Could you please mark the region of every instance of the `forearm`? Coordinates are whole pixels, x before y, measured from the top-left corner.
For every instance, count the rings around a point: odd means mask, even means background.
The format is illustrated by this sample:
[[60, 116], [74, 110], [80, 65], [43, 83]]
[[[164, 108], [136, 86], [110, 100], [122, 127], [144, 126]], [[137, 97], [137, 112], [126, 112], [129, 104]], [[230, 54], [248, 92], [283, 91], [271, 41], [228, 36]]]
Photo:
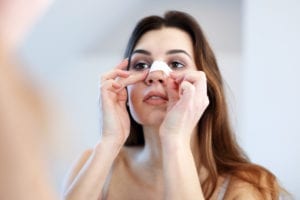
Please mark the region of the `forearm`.
[[[16, 130], [15, 128], [2, 124], [0, 131], [0, 164], [1, 162], [0, 171], [0, 199], [12, 199], [35, 200], [52, 200], [56, 199], [54, 192], [47, 173], [45, 163], [43, 163], [43, 159], [39, 152], [39, 146], [36, 142], [36, 138], [33, 138], [29, 130]], [[3, 115], [0, 116], [0, 121], [3, 122]]]
[[163, 164], [164, 177], [165, 185], [165, 199], [168, 200], [184, 199], [187, 200], [191, 199], [193, 200], [197, 199], [201, 200], [204, 199], [198, 176], [196, 167], [195, 163], [190, 146], [184, 143], [177, 138], [176, 139], [162, 142]]
[[[43, 156], [39, 148], [40, 141], [38, 135], [45, 134], [46, 130], [45, 124], [41, 125], [43, 120], [46, 119], [46, 113], [42, 112], [43, 108], [38, 106], [37, 103], [42, 103], [42, 99], [40, 99], [38, 92], [31, 88], [28, 84], [27, 79], [20, 75], [17, 66], [13, 65], [8, 55], [3, 52], [0, 45], [0, 134], [0, 199], [13, 199], [36, 200], [41, 199], [50, 200], [57, 199], [51, 186], [45, 164], [43, 161]], [[34, 99], [35, 104], [32, 103]]]
[[89, 159], [79, 172], [75, 180], [70, 180], [73, 182], [67, 191], [66, 199], [73, 200], [89, 200], [98, 199], [101, 194], [102, 189], [115, 159], [119, 153], [129, 134], [130, 128], [130, 120], [126, 106], [127, 96], [127, 92], [126, 87], [144, 79], [147, 73], [142, 73], [132, 74], [126, 70], [128, 65], [128, 60], [125, 59], [111, 71], [101, 76], [100, 93], [100, 102], [102, 118], [102, 137], [101, 142], [97, 145]]
[[119, 152], [122, 145], [117, 144], [106, 140], [102, 140], [101, 142], [96, 145], [92, 154], [87, 162], [80, 171], [74, 181], [73, 181], [65, 194], [65, 199], [70, 200], [83, 200], [87, 199], [91, 200], [95, 199], [96, 200], [101, 196], [101, 192], [105, 182], [106, 178], [107, 177], [115, 159]]

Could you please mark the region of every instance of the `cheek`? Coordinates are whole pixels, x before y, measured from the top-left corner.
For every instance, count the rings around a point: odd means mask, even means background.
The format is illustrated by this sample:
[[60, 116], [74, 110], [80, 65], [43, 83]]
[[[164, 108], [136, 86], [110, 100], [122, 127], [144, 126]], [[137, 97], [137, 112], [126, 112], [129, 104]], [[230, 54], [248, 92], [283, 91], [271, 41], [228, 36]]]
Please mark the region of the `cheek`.
[[129, 86], [127, 86], [128, 97], [128, 101], [129, 105], [135, 104], [135, 101], [136, 103], [138, 98], [139, 98], [137, 86], [133, 85]]
[[140, 119], [142, 108], [141, 101], [142, 103], [142, 95], [140, 91], [142, 91], [136, 85], [132, 85], [127, 87], [128, 95], [128, 102], [129, 110], [133, 118], [136, 122], [140, 123]]

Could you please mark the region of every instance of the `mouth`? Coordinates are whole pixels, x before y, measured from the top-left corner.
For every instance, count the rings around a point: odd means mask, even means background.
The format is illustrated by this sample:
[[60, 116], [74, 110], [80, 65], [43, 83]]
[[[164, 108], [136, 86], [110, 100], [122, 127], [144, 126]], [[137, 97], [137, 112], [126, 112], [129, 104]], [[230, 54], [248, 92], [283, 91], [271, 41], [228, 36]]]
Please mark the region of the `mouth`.
[[167, 95], [159, 92], [152, 91], [150, 92], [144, 97], [143, 102], [144, 102], [151, 105], [159, 105], [164, 104], [168, 102], [168, 99]]

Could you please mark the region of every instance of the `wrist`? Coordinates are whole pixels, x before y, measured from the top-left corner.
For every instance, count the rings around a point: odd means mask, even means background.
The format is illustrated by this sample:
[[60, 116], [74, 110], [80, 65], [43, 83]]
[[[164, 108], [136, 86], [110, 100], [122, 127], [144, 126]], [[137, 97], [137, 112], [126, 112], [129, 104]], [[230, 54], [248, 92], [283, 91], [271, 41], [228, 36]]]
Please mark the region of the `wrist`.
[[161, 135], [160, 140], [161, 138], [161, 143], [162, 149], [168, 152], [174, 152], [183, 149], [188, 149], [188, 151], [191, 147], [190, 148], [190, 143], [188, 139], [189, 138], [183, 137], [179, 134], [164, 134], [166, 135]]
[[121, 141], [114, 140], [113, 138], [106, 137], [102, 137], [98, 143], [94, 146], [95, 153], [100, 152], [102, 153], [100, 154], [113, 154], [113, 156], [116, 156], [120, 151], [123, 146], [124, 142], [123, 144]]
[[117, 133], [113, 132], [115, 133], [107, 132], [102, 132], [101, 138], [100, 140], [110, 145], [117, 146], [123, 146], [126, 141], [128, 136], [125, 135], [129, 135], [129, 132], [128, 134], [124, 133]]

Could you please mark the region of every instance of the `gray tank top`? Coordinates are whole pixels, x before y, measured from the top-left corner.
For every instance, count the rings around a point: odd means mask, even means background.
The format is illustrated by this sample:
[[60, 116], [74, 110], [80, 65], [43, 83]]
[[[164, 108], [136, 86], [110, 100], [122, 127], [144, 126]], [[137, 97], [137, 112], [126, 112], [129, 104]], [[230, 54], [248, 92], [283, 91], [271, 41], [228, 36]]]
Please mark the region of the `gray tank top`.
[[217, 200], [223, 200], [229, 184], [230, 178], [231, 177], [227, 177], [220, 189], [219, 194], [218, 192]]

